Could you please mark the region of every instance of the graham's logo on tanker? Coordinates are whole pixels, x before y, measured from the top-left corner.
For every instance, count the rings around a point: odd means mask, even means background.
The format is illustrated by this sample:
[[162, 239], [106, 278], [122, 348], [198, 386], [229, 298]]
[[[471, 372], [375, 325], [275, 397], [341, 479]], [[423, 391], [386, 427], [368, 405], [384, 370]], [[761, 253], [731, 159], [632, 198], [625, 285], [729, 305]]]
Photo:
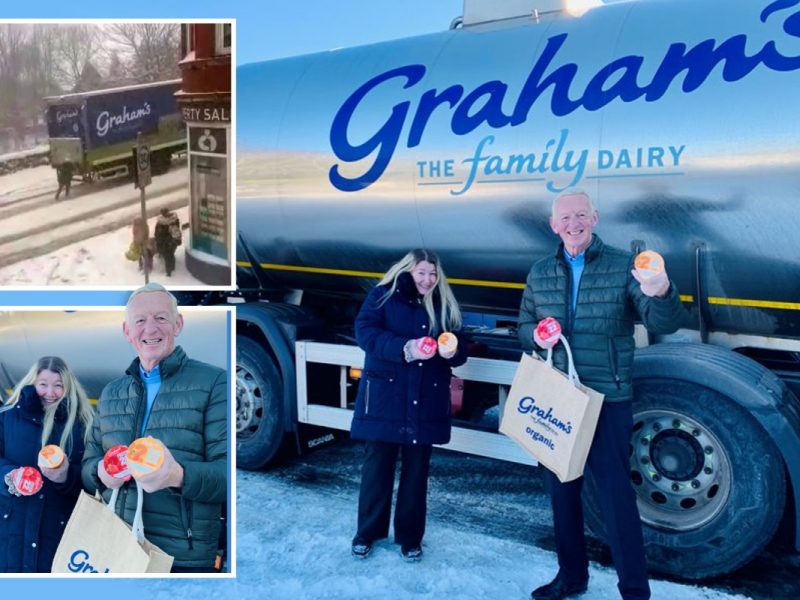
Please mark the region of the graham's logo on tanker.
[[[425, 89], [426, 65], [411, 64], [385, 71], [362, 84], [343, 103], [334, 117], [330, 132], [331, 149], [342, 163], [364, 163], [365, 167], [359, 175], [343, 175], [340, 162], [329, 169], [329, 180], [334, 187], [345, 192], [362, 190], [378, 180], [388, 167], [399, 144], [411, 149], [420, 145], [433, 112], [450, 111], [450, 130], [457, 136], [467, 135], [483, 125], [498, 131], [523, 124], [540, 96], [549, 90], [551, 113], [559, 118], [582, 108], [587, 111], [596, 111], [617, 100], [627, 103], [636, 101], [655, 102], [662, 98], [674, 83], [686, 94], [701, 87], [718, 65], [722, 64], [721, 75], [724, 82], [736, 82], [746, 77], [759, 67], [783, 73], [800, 69], [800, 56], [791, 56], [781, 52], [779, 39], [767, 41], [756, 51], [747, 47], [747, 34], [736, 34], [718, 43], [715, 38], [706, 39], [690, 47], [681, 41], [670, 44], [657, 65], [646, 64], [644, 56], [624, 55], [602, 67], [590, 79], [581, 74], [580, 81], [589, 81], [581, 91], [574, 84], [580, 67], [571, 61], [558, 65], [557, 56], [567, 42], [569, 33], [549, 37], [516, 98], [506, 98], [510, 85], [497, 79], [484, 82], [469, 91], [457, 83], [441, 90], [435, 88]], [[544, 182], [549, 191], [557, 192], [574, 185], [583, 177], [590, 158], [596, 162], [598, 170], [643, 167], [658, 169], [678, 169], [686, 146], [677, 143], [635, 148], [600, 148], [592, 158], [587, 148], [570, 149], [568, 128], [543, 137], [539, 151], [523, 154], [491, 154], [487, 148], [496, 141], [493, 135], [483, 136], [471, 156], [446, 160], [417, 162], [420, 177], [452, 177], [457, 159], [467, 169], [466, 180], [457, 182], [450, 190], [453, 195], [463, 194], [471, 187], [477, 176], [536, 176], [529, 178]], [[351, 123], [358, 114], [363, 101], [375, 103], [371, 93], [388, 83], [395, 86], [399, 82], [410, 95], [388, 108], [386, 120], [362, 143], [352, 144]], [[764, 24], [775, 14], [800, 5], [800, 0], [774, 0], [761, 11], [760, 20]], [[800, 39], [800, 9], [784, 16], [781, 30], [789, 36]], [[553, 177], [558, 173], [569, 176], [566, 185], [556, 186]], [[654, 73], [648, 82], [640, 84], [646, 73]], [[407, 124], [408, 136], [401, 141], [401, 135]], [[504, 111], [504, 104], [512, 110]]]

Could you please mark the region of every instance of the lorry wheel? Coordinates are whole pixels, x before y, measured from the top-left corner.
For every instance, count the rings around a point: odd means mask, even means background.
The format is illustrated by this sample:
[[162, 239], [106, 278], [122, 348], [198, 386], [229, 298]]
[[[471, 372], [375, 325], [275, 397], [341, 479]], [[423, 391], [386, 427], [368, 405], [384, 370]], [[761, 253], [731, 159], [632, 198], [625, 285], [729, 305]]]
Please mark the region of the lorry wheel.
[[283, 440], [283, 392], [281, 380], [271, 358], [261, 346], [247, 337], [237, 336], [236, 388], [236, 446], [237, 466], [246, 469], [257, 469], [266, 465], [277, 453]]
[[[630, 451], [631, 479], [637, 497], [649, 567], [653, 570], [683, 579], [702, 579], [728, 573], [745, 564], [759, 554], [774, 535], [782, 515], [786, 493], [785, 477], [781, 455], [769, 436], [749, 412], [730, 397], [699, 382], [691, 381], [693, 373], [673, 355], [659, 357], [664, 363], [664, 375], [635, 378], [634, 425]], [[590, 473], [586, 480], [586, 522], [598, 537], [605, 539], [603, 520], [596, 498], [596, 488]], [[705, 361], [698, 372], [717, 381], [738, 375], [727, 370], [731, 365]], [[728, 351], [736, 363], [745, 358]]]
[[151, 170], [154, 175], [160, 175], [169, 171], [171, 160], [171, 151], [160, 151], [153, 154], [151, 158]]

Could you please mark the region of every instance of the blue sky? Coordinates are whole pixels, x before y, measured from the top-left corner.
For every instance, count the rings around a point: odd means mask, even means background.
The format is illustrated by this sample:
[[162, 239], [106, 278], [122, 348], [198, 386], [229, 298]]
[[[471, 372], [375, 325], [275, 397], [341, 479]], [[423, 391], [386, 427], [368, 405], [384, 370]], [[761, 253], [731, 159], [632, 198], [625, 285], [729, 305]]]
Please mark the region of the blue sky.
[[0, 17], [7, 18], [220, 18], [236, 18], [238, 29], [238, 64], [331, 49], [336, 47], [357, 45], [445, 30], [453, 19], [462, 13], [463, 0], [335, 0], [307, 0], [303, 2], [280, 0], [244, 1], [174, 0], [166, 2], [112, 2], [91, 0], [69, 3], [47, 0], [34, 3], [4, 3]]
[[269, 9], [263, 11], [262, 15], [252, 15], [259, 23], [244, 18], [238, 21], [238, 53], [237, 60], [239, 64], [330, 49], [345, 46], [354, 46], [446, 30], [453, 19], [462, 14], [462, 0], [421, 0], [387, 1], [343, 0], [328, 2], [314, 0], [309, 2], [268, 2]]
[[463, 0], [306, 0], [302, 2], [289, 0], [231, 0], [224, 2], [217, 0], [172, 0], [161, 2], [87, 0], [71, 3], [41, 0], [34, 3], [4, 2], [0, 18], [46, 18], [69, 19], [96, 18], [236, 18], [238, 31], [237, 63], [242, 64], [326, 50], [346, 46], [354, 46], [446, 30], [453, 19], [463, 13]]

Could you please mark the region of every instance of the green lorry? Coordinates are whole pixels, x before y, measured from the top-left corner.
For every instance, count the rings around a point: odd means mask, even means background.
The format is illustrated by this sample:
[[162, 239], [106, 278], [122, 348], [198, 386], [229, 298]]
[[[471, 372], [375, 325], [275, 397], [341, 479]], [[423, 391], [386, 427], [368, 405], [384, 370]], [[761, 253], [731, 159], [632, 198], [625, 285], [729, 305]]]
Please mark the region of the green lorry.
[[174, 94], [181, 89], [181, 80], [174, 80], [82, 92], [45, 98], [51, 164], [56, 170], [67, 161], [72, 162], [74, 173], [88, 182], [125, 176], [133, 171], [132, 149], [136, 142], [137, 133], [141, 132], [151, 151], [151, 167], [154, 174], [167, 172], [174, 153], [186, 152], [186, 131]]

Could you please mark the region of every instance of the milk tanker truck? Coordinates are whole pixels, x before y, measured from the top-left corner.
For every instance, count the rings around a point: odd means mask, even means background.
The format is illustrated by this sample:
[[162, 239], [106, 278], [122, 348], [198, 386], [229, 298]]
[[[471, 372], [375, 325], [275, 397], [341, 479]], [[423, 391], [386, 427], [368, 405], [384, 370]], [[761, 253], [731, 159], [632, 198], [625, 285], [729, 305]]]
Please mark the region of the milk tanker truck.
[[[354, 342], [352, 324], [361, 301], [389, 266], [414, 246], [438, 250], [469, 325], [471, 357], [452, 382], [454, 425], [451, 449], [520, 462], [534, 462], [497, 430], [497, 405], [503, 403], [520, 353], [514, 326], [526, 275], [532, 263], [557, 247], [547, 222], [553, 197], [564, 189], [580, 187], [594, 198], [601, 217], [597, 230], [607, 244], [634, 250], [652, 248], [662, 253], [687, 311], [685, 326], [673, 335], [656, 337], [637, 329], [631, 477], [638, 499], [651, 567], [684, 578], [704, 578], [728, 572], [752, 560], [779, 531], [800, 549], [800, 207], [800, 0], [651, 0], [599, 6], [578, 17], [543, 1], [497, 3], [466, 1], [463, 15], [448, 32], [249, 65], [238, 69], [237, 454], [239, 467], [260, 469], [274, 458], [287, 438], [302, 440], [307, 425], [347, 431], [363, 355]], [[604, 537], [591, 479], [587, 478], [587, 520], [598, 537]], [[317, 433], [306, 445], [318, 444], [334, 435]]]

